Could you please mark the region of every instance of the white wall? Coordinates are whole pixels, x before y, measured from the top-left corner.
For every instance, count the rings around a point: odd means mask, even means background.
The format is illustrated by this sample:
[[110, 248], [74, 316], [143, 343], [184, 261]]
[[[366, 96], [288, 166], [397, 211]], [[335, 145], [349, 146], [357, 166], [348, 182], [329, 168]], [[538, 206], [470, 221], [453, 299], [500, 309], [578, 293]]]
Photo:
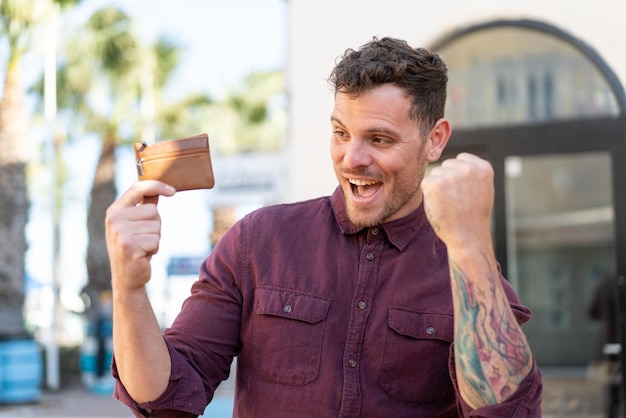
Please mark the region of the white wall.
[[410, 0], [387, 0], [383, 2], [371, 0], [288, 0], [289, 30], [287, 69], [290, 100], [290, 125], [288, 135], [290, 157], [287, 201], [300, 200], [330, 194], [336, 185], [329, 153], [330, 127], [329, 118], [333, 103], [332, 90], [326, 80], [337, 58], [348, 48], [357, 48], [374, 37], [392, 36], [406, 39], [411, 45], [427, 47], [454, 30], [494, 20], [507, 19], [530, 19], [544, 22], [560, 29], [583, 41], [600, 55], [617, 75], [622, 85], [626, 85], [626, 0], [569, 1], [563, 0], [477, 0], [470, 2], [463, 0], [440, 0], [433, 2]]

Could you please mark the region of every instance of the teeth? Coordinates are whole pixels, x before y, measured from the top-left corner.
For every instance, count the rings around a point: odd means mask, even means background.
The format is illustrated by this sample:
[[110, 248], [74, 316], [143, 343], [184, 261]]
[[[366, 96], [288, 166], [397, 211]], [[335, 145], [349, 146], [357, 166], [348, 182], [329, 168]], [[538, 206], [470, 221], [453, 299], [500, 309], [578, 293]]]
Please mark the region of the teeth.
[[376, 181], [361, 180], [355, 179], [348, 179], [348, 182], [356, 186], [368, 186], [377, 183]]

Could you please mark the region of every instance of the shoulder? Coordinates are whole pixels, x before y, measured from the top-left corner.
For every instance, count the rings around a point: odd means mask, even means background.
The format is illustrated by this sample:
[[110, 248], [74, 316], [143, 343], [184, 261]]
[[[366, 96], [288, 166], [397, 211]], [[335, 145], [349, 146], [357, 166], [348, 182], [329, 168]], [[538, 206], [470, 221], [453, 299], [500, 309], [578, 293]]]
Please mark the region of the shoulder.
[[246, 215], [241, 221], [246, 227], [254, 227], [258, 226], [263, 228], [276, 223], [283, 225], [294, 223], [298, 224], [304, 221], [310, 221], [321, 220], [333, 215], [330, 203], [330, 198], [326, 196], [304, 201], [266, 206], [255, 210]]

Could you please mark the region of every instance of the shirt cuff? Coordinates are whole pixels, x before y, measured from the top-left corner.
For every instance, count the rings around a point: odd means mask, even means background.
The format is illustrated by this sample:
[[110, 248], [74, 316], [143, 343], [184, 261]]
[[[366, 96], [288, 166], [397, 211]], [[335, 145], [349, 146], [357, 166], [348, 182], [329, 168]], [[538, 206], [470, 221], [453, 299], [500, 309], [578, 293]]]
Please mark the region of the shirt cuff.
[[164, 392], [156, 399], [150, 402], [138, 403], [133, 400], [120, 380], [114, 356], [111, 367], [112, 374], [116, 381], [113, 397], [129, 407], [136, 417], [154, 417], [158, 413], [166, 410], [170, 412], [167, 416], [180, 418], [193, 417], [203, 414], [208, 402], [201, 379], [182, 359], [180, 354], [166, 342], [172, 363], [172, 368], [168, 386]]
[[459, 391], [454, 360], [454, 352], [451, 347], [449, 359], [449, 371], [455, 388], [458, 409], [464, 417], [499, 418], [503, 417], [518, 418], [541, 418], [541, 405], [543, 390], [542, 375], [533, 358], [533, 366], [529, 373], [521, 383], [517, 390], [507, 399], [503, 402], [495, 405], [474, 409], [467, 404], [461, 396]]

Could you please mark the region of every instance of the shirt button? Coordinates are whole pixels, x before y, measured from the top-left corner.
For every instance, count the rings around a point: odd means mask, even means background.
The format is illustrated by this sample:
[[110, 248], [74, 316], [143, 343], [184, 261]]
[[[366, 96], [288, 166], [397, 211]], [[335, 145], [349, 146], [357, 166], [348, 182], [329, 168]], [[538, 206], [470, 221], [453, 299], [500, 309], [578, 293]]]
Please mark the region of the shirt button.
[[348, 362], [350, 366], [350, 367], [355, 368], [357, 363], [355, 359], [350, 359]]
[[292, 306], [290, 305], [286, 305], [285, 307], [284, 305], [283, 312], [287, 314], [291, 312], [292, 312]]
[[373, 227], [375, 228], [371, 228], [371, 231], [372, 235], [377, 235], [379, 231], [377, 227]]
[[366, 256], [367, 260], [371, 261], [375, 258], [374, 257], [373, 253], [370, 252], [369, 254], [368, 252]]
[[359, 301], [358, 304], [358, 308], [362, 310], [364, 310], [366, 307], [366, 303], [363, 301]]
[[431, 326], [429, 326], [426, 328], [426, 332], [429, 336], [430, 335], [434, 334], [435, 330], [435, 328]]

